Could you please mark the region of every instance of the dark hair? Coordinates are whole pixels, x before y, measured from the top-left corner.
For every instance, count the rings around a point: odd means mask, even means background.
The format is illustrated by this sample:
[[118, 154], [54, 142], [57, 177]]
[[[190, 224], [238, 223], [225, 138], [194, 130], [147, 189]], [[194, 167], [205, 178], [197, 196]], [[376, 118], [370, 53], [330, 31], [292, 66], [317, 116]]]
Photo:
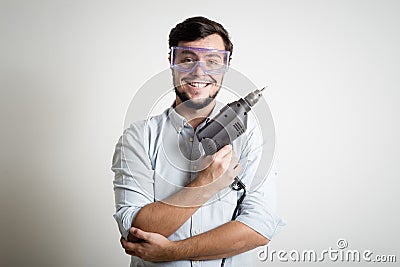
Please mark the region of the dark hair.
[[232, 55], [233, 49], [233, 45], [231, 41], [228, 33], [226, 29], [220, 24], [216, 22], [200, 16], [189, 18], [178, 24], [170, 31], [169, 38], [169, 47], [178, 46], [179, 41], [186, 41], [184, 42], [194, 41], [208, 36], [213, 34], [217, 34], [221, 36], [224, 42], [225, 50], [230, 51], [230, 55]]

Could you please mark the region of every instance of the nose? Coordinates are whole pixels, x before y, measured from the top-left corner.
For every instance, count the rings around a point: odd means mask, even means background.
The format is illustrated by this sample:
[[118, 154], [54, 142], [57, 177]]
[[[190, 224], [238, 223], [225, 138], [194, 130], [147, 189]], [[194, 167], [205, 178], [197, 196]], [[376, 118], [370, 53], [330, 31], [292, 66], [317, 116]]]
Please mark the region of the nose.
[[206, 75], [204, 68], [201, 61], [198, 61], [195, 66], [192, 72], [193, 75], [198, 76], [202, 76]]

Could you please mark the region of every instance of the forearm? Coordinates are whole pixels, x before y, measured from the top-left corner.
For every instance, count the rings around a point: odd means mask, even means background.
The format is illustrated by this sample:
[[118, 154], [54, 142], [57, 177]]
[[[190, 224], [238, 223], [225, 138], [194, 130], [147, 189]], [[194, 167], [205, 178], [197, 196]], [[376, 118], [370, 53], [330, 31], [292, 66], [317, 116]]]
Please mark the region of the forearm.
[[176, 258], [183, 260], [183, 259], [190, 260], [207, 260], [224, 258], [239, 254], [260, 246], [267, 244], [270, 241], [246, 225], [236, 221], [231, 221], [219, 227], [199, 235], [180, 241], [176, 241], [175, 248]]
[[[132, 223], [132, 226], [148, 232], [158, 233], [168, 238], [172, 234], [188, 220], [198, 209], [202, 205], [221, 189], [225, 188], [232, 183], [233, 179], [238, 175], [239, 170], [236, 157], [232, 155], [232, 145], [227, 145], [222, 148], [211, 158], [205, 158], [203, 163], [209, 164], [207, 168], [198, 173], [196, 179], [181, 190], [164, 200], [149, 204], [143, 207], [138, 213]], [[211, 163], [208, 161], [211, 159]]]
[[186, 187], [181, 190], [170, 197], [166, 199], [149, 204], [143, 207], [138, 213], [132, 223], [132, 226], [139, 228], [145, 231], [158, 233], [166, 237], [168, 237], [177, 230], [180, 226], [184, 224], [190, 216], [197, 211], [199, 207], [205, 203], [216, 191], [212, 186], [212, 184], [204, 185], [198, 180], [195, 180]]

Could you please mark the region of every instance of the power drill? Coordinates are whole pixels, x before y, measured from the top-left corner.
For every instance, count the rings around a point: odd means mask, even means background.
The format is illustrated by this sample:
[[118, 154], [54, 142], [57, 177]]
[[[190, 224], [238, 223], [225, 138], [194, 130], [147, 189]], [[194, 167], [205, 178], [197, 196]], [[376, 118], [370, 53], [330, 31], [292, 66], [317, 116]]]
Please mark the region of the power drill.
[[[211, 155], [215, 153], [224, 146], [231, 143], [246, 131], [247, 127], [247, 121], [248, 113], [251, 109], [259, 100], [262, 96], [262, 92], [266, 87], [259, 90], [258, 89], [248, 94], [246, 97], [230, 103], [223, 107], [218, 114], [205, 125], [197, 134], [197, 138], [201, 143], [206, 155]], [[244, 187], [244, 184], [240, 181], [238, 177], [235, 177], [235, 181], [232, 183], [231, 188], [237, 191]]]

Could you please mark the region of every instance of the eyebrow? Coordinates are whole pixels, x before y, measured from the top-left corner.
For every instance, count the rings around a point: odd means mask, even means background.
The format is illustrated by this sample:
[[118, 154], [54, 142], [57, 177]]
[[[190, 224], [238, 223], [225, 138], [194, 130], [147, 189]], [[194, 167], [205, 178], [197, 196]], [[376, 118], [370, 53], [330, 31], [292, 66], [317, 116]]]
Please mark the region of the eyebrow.
[[[198, 57], [198, 54], [195, 53], [190, 50], [184, 50], [179, 54], [188, 54], [193, 55]], [[205, 57], [219, 58], [222, 59], [222, 57], [220, 55], [213, 53], [209, 54], [206, 54]]]
[[179, 53], [181, 54], [189, 54], [197, 56], [197, 54], [189, 50], [184, 50]]

